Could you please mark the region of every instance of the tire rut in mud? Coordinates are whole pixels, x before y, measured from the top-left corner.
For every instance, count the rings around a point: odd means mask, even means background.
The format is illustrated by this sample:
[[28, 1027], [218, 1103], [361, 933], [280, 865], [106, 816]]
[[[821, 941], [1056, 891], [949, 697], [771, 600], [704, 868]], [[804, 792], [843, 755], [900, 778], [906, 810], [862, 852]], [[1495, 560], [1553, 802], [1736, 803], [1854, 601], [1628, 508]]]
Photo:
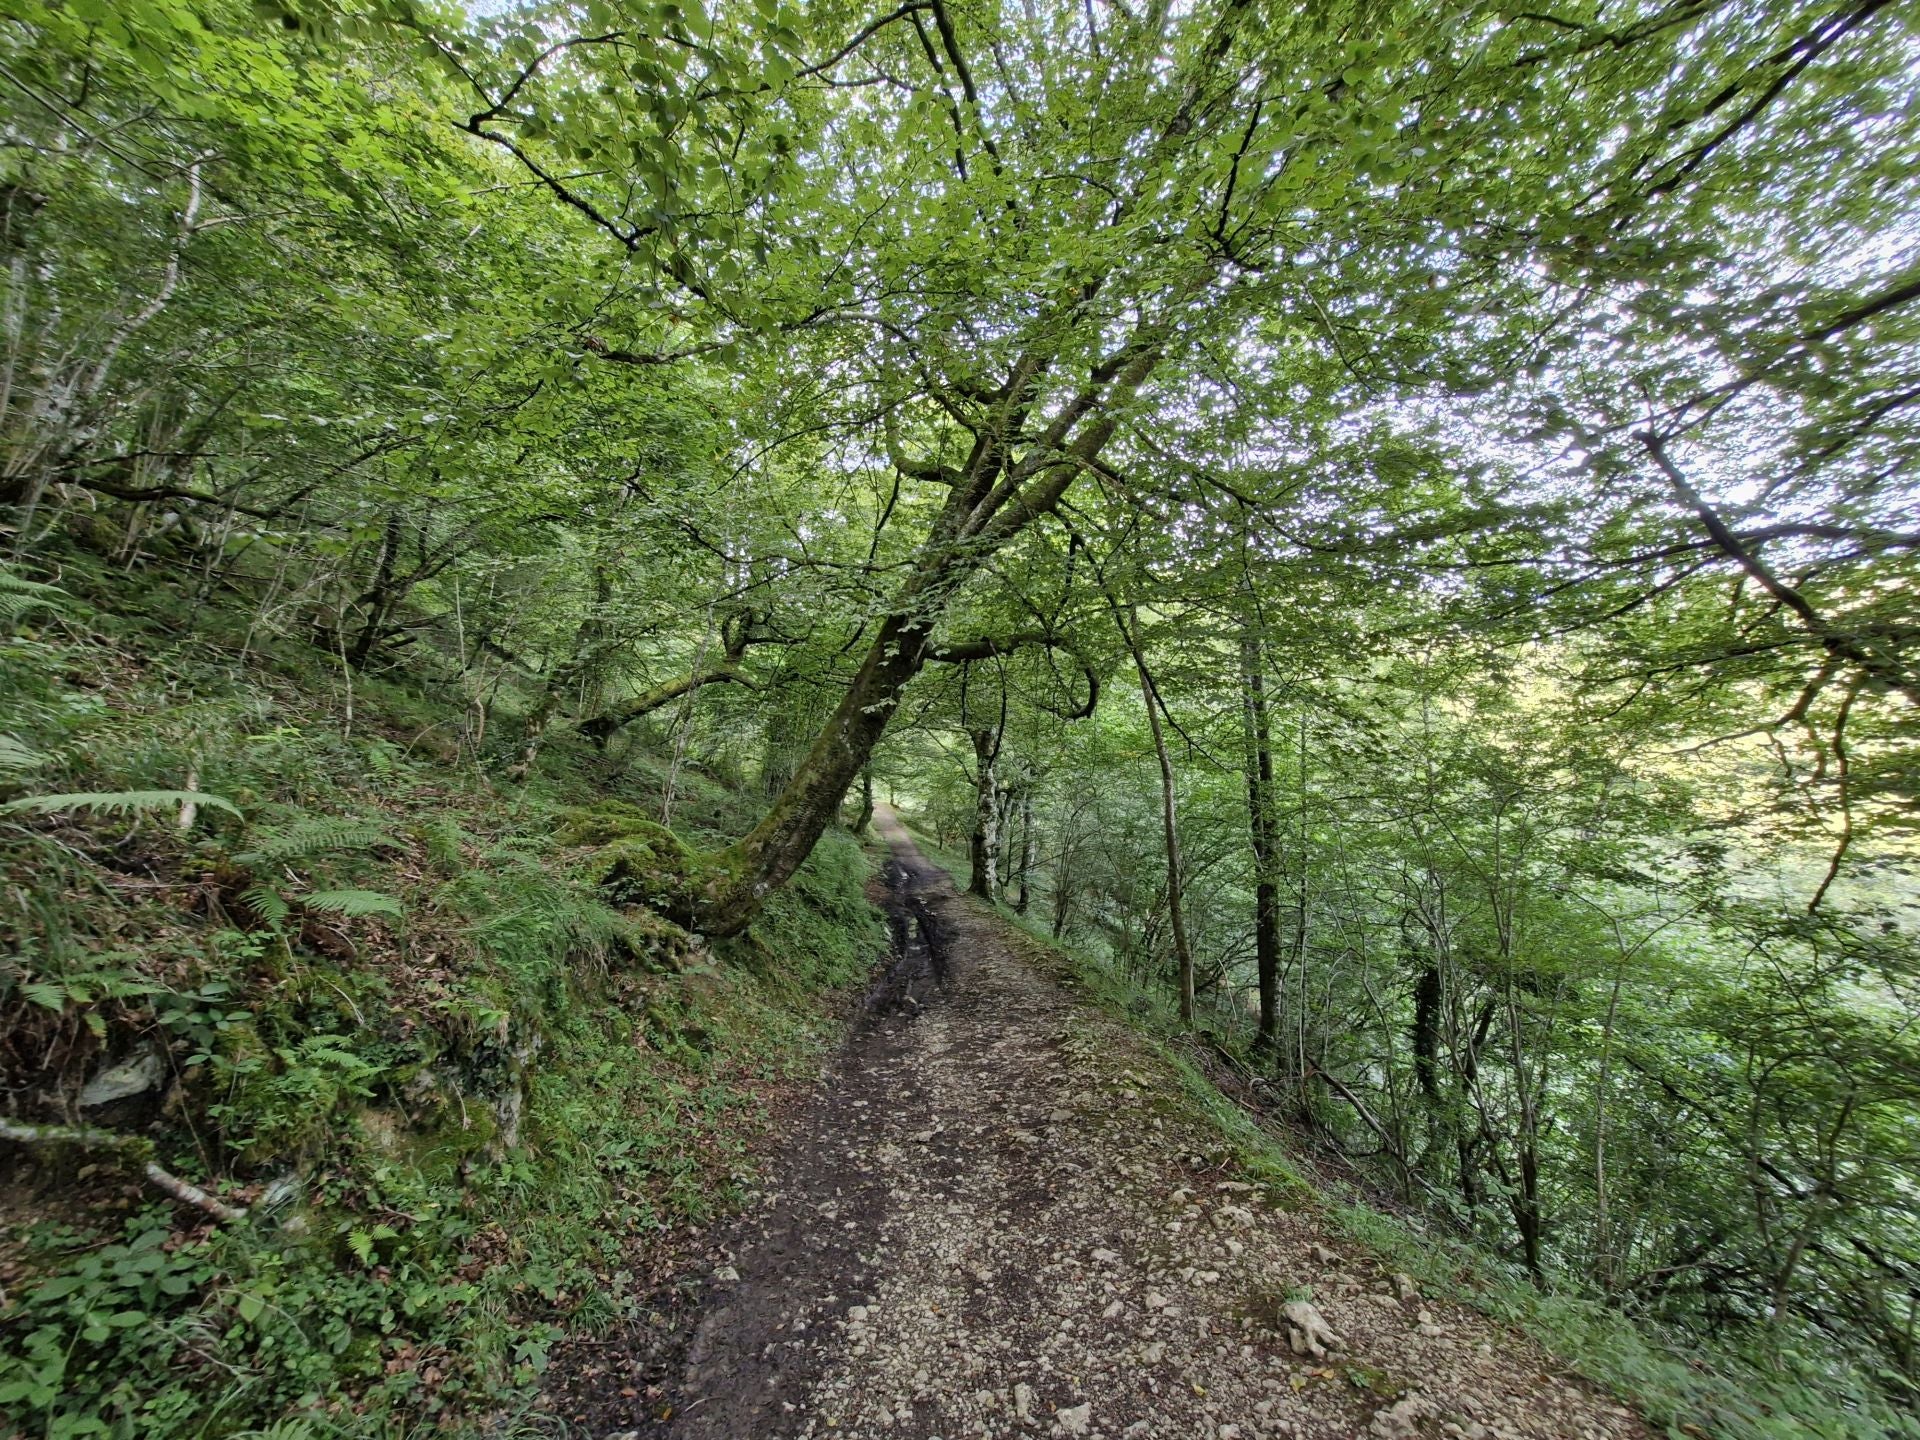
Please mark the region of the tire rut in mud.
[[886, 908], [892, 937], [891, 960], [867, 995], [864, 1010], [868, 1022], [903, 1011], [917, 1014], [947, 982], [950, 949], [940, 929], [940, 921], [925, 899], [925, 889], [935, 880], [922, 863], [895, 855], [887, 861], [882, 873], [887, 892]]
[[809, 1336], [873, 1297], [876, 1241], [890, 1202], [888, 1184], [870, 1158], [886, 1132], [933, 1125], [928, 1101], [914, 1074], [913, 1031], [919, 1018], [943, 999], [953, 956], [927, 892], [945, 879], [909, 849], [899, 846], [880, 872], [892, 942], [889, 957], [863, 997], [845, 1043], [790, 1123], [786, 1137], [764, 1163], [758, 1201], [705, 1237], [707, 1284], [690, 1283], [685, 1273], [655, 1294], [651, 1322], [600, 1344], [617, 1362], [596, 1367], [602, 1380], [574, 1374], [549, 1387], [557, 1409], [577, 1418], [590, 1435], [629, 1434], [649, 1440], [734, 1440], [791, 1436], [806, 1424], [805, 1401], [829, 1353]]

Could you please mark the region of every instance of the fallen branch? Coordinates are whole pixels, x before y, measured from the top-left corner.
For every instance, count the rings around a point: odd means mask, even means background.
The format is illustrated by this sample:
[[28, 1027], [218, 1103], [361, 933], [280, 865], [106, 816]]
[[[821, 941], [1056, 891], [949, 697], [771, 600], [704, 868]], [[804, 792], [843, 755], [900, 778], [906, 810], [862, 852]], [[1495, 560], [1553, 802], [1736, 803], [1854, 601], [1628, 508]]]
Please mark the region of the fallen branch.
[[151, 1148], [149, 1141], [96, 1128], [26, 1124], [0, 1119], [0, 1140], [32, 1145], [76, 1145], [86, 1149], [105, 1150], [142, 1162], [146, 1180], [176, 1199], [224, 1221], [236, 1221], [246, 1218], [246, 1209], [228, 1205], [208, 1192], [174, 1175], [147, 1158]]

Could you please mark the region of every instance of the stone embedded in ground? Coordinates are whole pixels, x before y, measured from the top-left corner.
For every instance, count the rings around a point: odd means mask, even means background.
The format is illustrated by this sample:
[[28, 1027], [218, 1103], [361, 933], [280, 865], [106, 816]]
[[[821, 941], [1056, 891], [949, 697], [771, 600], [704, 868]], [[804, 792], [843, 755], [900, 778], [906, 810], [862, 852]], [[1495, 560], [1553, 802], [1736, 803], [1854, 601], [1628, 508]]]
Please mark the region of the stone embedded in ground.
[[1376, 1413], [1369, 1426], [1368, 1434], [1376, 1440], [1416, 1440], [1420, 1433], [1420, 1422], [1434, 1415], [1436, 1411], [1431, 1401], [1415, 1392]]
[[1311, 1302], [1296, 1300], [1287, 1302], [1283, 1307], [1282, 1314], [1289, 1328], [1289, 1343], [1296, 1354], [1307, 1354], [1317, 1359], [1324, 1359], [1329, 1351], [1345, 1349], [1345, 1342], [1327, 1323], [1316, 1307]]
[[1091, 1421], [1091, 1402], [1059, 1410], [1055, 1417], [1062, 1434], [1070, 1436], [1087, 1435]]
[[97, 1107], [146, 1093], [157, 1088], [166, 1080], [168, 1073], [166, 1057], [157, 1050], [145, 1049], [129, 1059], [101, 1069], [89, 1079], [79, 1094], [78, 1103], [83, 1108]]

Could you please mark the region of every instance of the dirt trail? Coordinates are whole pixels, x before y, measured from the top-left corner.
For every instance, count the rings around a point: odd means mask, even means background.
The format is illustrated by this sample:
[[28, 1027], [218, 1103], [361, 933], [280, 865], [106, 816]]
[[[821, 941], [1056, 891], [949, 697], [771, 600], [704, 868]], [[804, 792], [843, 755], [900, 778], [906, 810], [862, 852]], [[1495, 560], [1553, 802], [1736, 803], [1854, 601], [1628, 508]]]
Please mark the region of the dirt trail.
[[[888, 842], [897, 957], [862, 1022], [770, 1166], [771, 1185], [725, 1235], [703, 1314], [660, 1371], [663, 1402], [636, 1435], [721, 1440], [830, 1436], [930, 1440], [1015, 1436], [1262, 1440], [1278, 1437], [1644, 1437], [1634, 1418], [1477, 1314], [1412, 1294], [1363, 1254], [1199, 1157], [1219, 1142], [1156, 1110], [1155, 1065], [1132, 1034], [1071, 997], [1025, 958], [1029, 944], [920, 857], [893, 816], [876, 818]], [[1321, 1320], [1340, 1340], [1307, 1336]]]

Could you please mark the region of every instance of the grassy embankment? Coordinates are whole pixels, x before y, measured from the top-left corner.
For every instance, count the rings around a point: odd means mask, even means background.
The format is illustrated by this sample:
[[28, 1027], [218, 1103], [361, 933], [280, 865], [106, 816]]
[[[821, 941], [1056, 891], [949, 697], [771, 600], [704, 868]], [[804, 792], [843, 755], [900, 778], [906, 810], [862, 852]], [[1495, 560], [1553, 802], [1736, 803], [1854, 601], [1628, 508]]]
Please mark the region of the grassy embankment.
[[[186, 603], [180, 591], [74, 568], [56, 594], [10, 584], [0, 622], [0, 849], [0, 1053], [7, 1124], [87, 1131], [0, 1146], [9, 1178], [0, 1194], [0, 1433], [59, 1436], [389, 1435], [515, 1413], [562, 1329], [607, 1325], [634, 1309], [647, 1237], [732, 1203], [774, 1085], [806, 1072], [832, 1028], [828, 992], [866, 973], [885, 935], [862, 893], [869, 862], [848, 836], [833, 835], [746, 935], [708, 949], [600, 883], [653, 834], [670, 765], [641, 743], [616, 762], [564, 739], [548, 747], [524, 786], [500, 782], [512, 748], [491, 744], [447, 657], [427, 655], [381, 678], [349, 674], [323, 650], [249, 630], [250, 616]], [[673, 776], [675, 830], [695, 845], [741, 827], [752, 802], [689, 763]], [[225, 1221], [142, 1178], [149, 1163], [246, 1216]], [[490, 711], [496, 735], [511, 731], [511, 690]]]

